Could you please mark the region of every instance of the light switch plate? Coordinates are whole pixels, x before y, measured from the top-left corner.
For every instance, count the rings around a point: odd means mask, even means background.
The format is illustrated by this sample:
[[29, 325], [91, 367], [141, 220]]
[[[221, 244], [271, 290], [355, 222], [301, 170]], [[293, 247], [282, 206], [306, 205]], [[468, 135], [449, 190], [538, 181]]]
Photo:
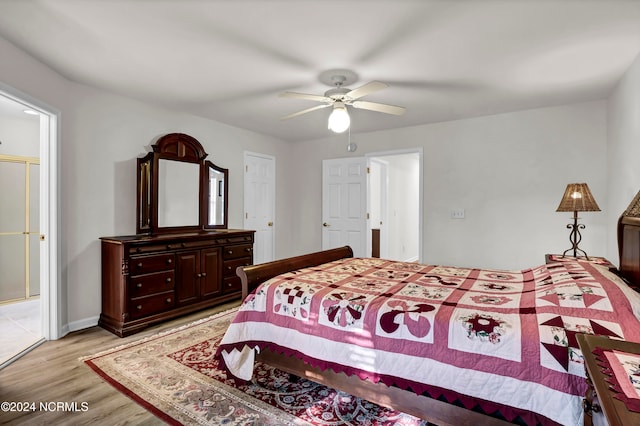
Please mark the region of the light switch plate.
[[451, 218], [454, 219], [464, 219], [465, 217], [465, 209], [461, 208], [453, 208], [455, 209], [451, 209]]

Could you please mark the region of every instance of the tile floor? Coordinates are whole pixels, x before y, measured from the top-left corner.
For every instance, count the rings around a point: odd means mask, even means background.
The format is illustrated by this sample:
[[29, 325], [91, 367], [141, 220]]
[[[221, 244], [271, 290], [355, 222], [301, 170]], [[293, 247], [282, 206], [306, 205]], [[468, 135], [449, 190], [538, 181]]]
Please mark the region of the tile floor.
[[16, 356], [31, 349], [43, 340], [41, 333], [40, 308], [40, 300], [37, 298], [26, 301], [8, 304], [0, 305], [0, 369]]

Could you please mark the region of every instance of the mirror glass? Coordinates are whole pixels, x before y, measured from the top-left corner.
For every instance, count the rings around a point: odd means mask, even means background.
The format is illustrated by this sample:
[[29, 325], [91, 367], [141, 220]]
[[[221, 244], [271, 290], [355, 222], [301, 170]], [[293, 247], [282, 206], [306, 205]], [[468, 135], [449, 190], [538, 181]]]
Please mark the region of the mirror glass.
[[158, 162], [158, 227], [168, 227], [199, 226], [199, 200], [200, 164], [161, 159]]
[[224, 211], [225, 213], [225, 196], [226, 176], [224, 172], [209, 165], [208, 170], [208, 184], [209, 188], [208, 211], [208, 226], [216, 226], [223, 225], [225, 222]]

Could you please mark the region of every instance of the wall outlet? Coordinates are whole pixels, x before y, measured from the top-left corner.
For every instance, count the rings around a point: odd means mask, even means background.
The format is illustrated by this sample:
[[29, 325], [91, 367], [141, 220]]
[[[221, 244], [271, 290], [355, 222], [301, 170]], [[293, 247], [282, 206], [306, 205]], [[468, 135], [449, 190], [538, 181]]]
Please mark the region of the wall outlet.
[[465, 209], [459, 208], [454, 208], [456, 209], [451, 209], [451, 218], [454, 219], [464, 219], [465, 217]]

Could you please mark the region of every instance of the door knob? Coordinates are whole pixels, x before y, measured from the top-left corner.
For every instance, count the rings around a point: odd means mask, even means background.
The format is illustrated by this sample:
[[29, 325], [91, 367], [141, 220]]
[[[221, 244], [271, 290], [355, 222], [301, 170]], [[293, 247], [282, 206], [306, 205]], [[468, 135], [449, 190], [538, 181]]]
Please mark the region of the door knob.
[[273, 222], [270, 221], [270, 223], [269, 221], [267, 225], [270, 227], [274, 226], [273, 225]]
[[330, 225], [328, 223], [324, 222], [323, 225], [323, 227], [329, 227]]

